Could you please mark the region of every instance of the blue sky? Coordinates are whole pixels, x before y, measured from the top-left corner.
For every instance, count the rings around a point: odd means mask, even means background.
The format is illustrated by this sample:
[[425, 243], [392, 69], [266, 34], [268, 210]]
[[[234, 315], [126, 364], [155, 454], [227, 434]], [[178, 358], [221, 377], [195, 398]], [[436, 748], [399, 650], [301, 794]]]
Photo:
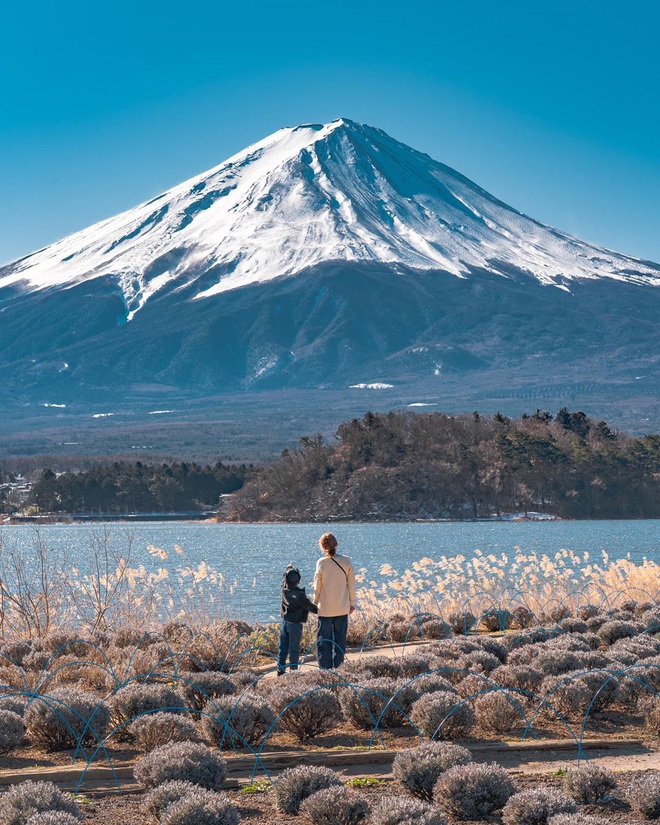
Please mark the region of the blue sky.
[[151, 0], [76, 2], [32, 2], [3, 9], [0, 78], [0, 264], [132, 206], [205, 169], [281, 126], [347, 117], [376, 126], [462, 172], [501, 199], [531, 216], [589, 241], [660, 262], [660, 65], [657, 55], [660, 6], [656, 1], [619, 3], [557, 0], [553, 3], [507, 2], [397, 2], [226, 2]]

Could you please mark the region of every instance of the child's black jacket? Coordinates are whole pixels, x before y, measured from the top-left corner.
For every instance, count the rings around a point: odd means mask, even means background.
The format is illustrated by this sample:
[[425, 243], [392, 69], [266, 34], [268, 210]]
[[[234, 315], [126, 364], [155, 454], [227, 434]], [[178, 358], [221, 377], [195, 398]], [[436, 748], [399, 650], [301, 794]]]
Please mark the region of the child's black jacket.
[[306, 623], [309, 612], [318, 613], [318, 608], [314, 604], [307, 596], [304, 588], [287, 586], [282, 588], [282, 596], [281, 615], [286, 621], [294, 623]]

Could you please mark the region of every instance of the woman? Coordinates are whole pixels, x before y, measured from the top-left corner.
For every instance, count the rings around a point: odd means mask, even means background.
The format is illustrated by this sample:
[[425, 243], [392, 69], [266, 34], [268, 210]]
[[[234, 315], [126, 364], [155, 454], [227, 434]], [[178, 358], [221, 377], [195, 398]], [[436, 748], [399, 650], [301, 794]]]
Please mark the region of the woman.
[[344, 660], [348, 625], [348, 617], [355, 609], [355, 573], [349, 558], [337, 553], [338, 541], [332, 533], [326, 533], [321, 536], [319, 543], [323, 556], [317, 563], [314, 580], [314, 601], [318, 609], [317, 650], [318, 664], [321, 669], [338, 668]]

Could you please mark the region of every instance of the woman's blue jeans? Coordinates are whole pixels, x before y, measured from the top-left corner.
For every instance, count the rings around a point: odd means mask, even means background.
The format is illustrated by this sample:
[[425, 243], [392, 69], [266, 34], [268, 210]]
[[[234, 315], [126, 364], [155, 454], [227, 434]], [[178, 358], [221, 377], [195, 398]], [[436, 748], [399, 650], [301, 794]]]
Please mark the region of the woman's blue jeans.
[[318, 617], [317, 640], [317, 655], [319, 668], [324, 669], [338, 668], [344, 662], [348, 624], [348, 615], [332, 617]]
[[286, 669], [287, 656], [289, 657], [291, 670], [297, 670], [299, 663], [300, 649], [303, 627], [302, 623], [293, 623], [282, 619], [281, 623], [277, 667], [278, 672], [284, 672]]

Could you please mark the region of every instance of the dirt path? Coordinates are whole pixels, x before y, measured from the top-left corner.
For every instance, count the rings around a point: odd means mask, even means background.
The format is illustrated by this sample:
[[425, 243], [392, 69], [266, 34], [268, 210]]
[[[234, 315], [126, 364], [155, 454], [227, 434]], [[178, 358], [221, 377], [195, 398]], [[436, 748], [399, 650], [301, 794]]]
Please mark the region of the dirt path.
[[[375, 655], [397, 658], [416, 648], [428, 645], [428, 641], [417, 640], [404, 643], [393, 643], [361, 650], [347, 649], [345, 657], [347, 661], [355, 661]], [[318, 669], [315, 654], [311, 651], [301, 658], [301, 670]], [[267, 673], [265, 678], [274, 678], [276, 674], [275, 656], [273, 662], [257, 666], [254, 670]]]
[[[548, 774], [577, 765], [578, 754], [575, 743], [564, 740], [547, 740], [542, 742], [528, 741], [477, 743], [466, 743], [476, 762], [495, 762], [518, 773], [529, 775]], [[348, 777], [371, 776], [387, 779], [392, 778], [392, 763], [397, 751], [356, 749], [331, 751], [309, 750], [289, 751], [264, 754], [256, 772], [256, 779], [265, 778], [265, 771], [272, 776], [293, 765], [304, 763], [332, 767]], [[591, 739], [583, 742], [583, 752], [588, 760], [618, 772], [660, 769], [660, 752], [649, 749], [641, 740], [620, 741]], [[124, 792], [137, 789], [132, 774], [132, 762], [117, 762], [111, 767], [101, 764], [92, 765], [86, 772], [81, 787], [85, 793], [102, 796], [116, 792], [119, 785]], [[52, 781], [67, 790], [76, 790], [84, 768], [78, 763], [71, 765], [0, 771], [0, 787], [5, 787], [29, 779], [37, 781]], [[229, 787], [236, 787], [250, 782], [254, 771], [255, 757], [227, 755]]]

